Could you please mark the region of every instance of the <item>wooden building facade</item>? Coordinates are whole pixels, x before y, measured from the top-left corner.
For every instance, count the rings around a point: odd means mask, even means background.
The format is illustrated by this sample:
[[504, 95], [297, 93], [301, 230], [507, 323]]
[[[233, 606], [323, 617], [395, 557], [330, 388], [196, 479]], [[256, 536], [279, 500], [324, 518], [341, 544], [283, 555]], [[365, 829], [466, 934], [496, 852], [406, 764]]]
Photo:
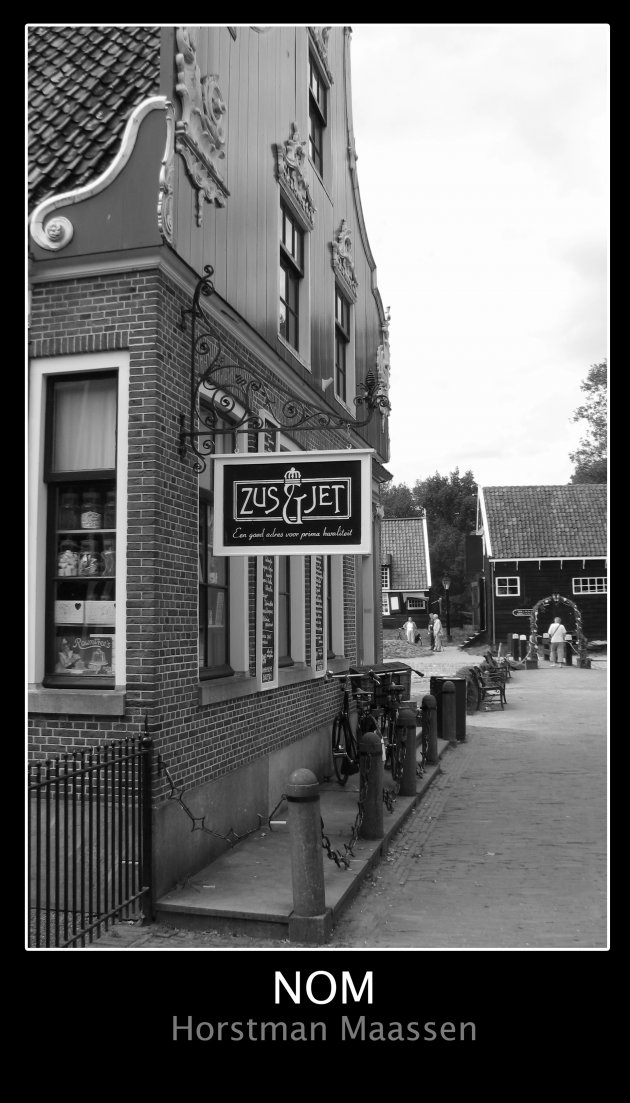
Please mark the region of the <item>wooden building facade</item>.
[[381, 570], [383, 629], [399, 629], [409, 617], [415, 621], [419, 629], [427, 630], [431, 576], [426, 514], [421, 517], [387, 518], [381, 522]]
[[[321, 778], [330, 772], [330, 725], [341, 698], [337, 683], [325, 682], [325, 671], [382, 660], [379, 491], [388, 474], [389, 321], [380, 298], [358, 192], [350, 83], [350, 28], [340, 27], [35, 27], [29, 33], [29, 297], [29, 605], [28, 609], [29, 755], [38, 758], [149, 730], [164, 770], [154, 778], [155, 889], [163, 892], [226, 848], [222, 835], [247, 832], [276, 805], [292, 770], [305, 765]], [[371, 552], [358, 554], [223, 556], [214, 555], [214, 454], [348, 450], [369, 454]], [[169, 800], [169, 777], [216, 834], [192, 831], [179, 803]], [[260, 674], [263, 648], [269, 649], [271, 677]], [[193, 345], [195, 320], [205, 334]]]
[[539, 637], [546, 633], [555, 616], [560, 615], [568, 631], [575, 636], [579, 630], [588, 640], [606, 640], [608, 599], [607, 558], [607, 486], [600, 484], [569, 484], [556, 486], [480, 487], [478, 497], [477, 533], [467, 539], [467, 562], [473, 595], [474, 627], [487, 633], [487, 639], [494, 644], [509, 642], [514, 634], [530, 636], [532, 612], [536, 611], [536, 630]]

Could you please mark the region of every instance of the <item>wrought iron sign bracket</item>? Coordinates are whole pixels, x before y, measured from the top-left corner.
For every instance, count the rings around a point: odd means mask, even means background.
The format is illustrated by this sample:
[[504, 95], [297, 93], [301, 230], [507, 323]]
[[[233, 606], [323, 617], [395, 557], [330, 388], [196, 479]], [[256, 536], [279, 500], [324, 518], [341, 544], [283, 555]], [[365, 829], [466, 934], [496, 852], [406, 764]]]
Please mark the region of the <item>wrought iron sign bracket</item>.
[[[257, 377], [251, 369], [232, 359], [225, 353], [221, 336], [202, 310], [201, 299], [210, 297], [215, 291], [211, 278], [215, 269], [207, 264], [195, 290], [191, 309], [182, 309], [181, 329], [185, 329], [187, 314], [191, 320], [190, 381], [190, 406], [188, 415], [180, 413], [179, 455], [184, 462], [189, 447], [195, 458], [193, 469], [199, 474], [206, 468], [206, 460], [215, 450], [215, 439], [218, 434], [223, 436], [244, 431], [294, 434], [320, 429], [358, 429], [367, 425], [377, 411], [385, 418], [392, 407], [375, 372], [370, 368], [354, 401], [356, 408], [367, 415], [359, 420], [323, 410], [292, 395], [276, 382], [271, 383]], [[263, 410], [271, 416], [274, 424], [268, 424], [259, 410]]]

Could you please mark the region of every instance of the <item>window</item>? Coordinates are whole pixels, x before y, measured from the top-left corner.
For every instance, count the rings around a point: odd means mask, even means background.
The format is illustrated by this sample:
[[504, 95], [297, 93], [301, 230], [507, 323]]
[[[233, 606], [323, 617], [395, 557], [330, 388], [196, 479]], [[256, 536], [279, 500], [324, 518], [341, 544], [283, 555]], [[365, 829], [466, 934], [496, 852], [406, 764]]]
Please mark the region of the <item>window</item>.
[[53, 687], [88, 688], [113, 688], [115, 684], [116, 626], [116, 484], [117, 374], [111, 373], [59, 375], [48, 379], [44, 479], [48, 485], [45, 674], [42, 684]]
[[335, 394], [345, 403], [347, 399], [348, 349], [350, 341], [350, 304], [336, 287], [335, 292]]
[[383, 615], [388, 616], [389, 614], [389, 598], [387, 594], [382, 594], [382, 611]]
[[294, 664], [291, 655], [291, 583], [290, 556], [279, 556], [276, 580], [278, 595], [278, 662], [280, 666], [286, 666]]
[[422, 610], [426, 608], [426, 599], [422, 598], [409, 597], [407, 600], [407, 608], [410, 610]]
[[309, 54], [309, 155], [312, 162], [319, 174], [323, 176], [323, 141], [324, 133], [327, 123], [327, 91], [319, 70], [311, 54]]
[[294, 349], [299, 350], [299, 303], [300, 283], [304, 274], [304, 233], [283, 203], [281, 209], [281, 232], [279, 281], [279, 333]]
[[327, 614], [327, 658], [335, 658], [335, 652], [333, 642], [333, 586], [332, 563], [332, 556], [326, 557], [326, 569], [327, 581], [326, 592]]
[[385, 566], [381, 566], [381, 583], [382, 589], [390, 589], [391, 585], [391, 569], [389, 565]]
[[496, 577], [496, 596], [520, 596], [520, 579], [518, 576], [504, 577]]
[[573, 594], [607, 594], [607, 577], [582, 577], [580, 578], [573, 578]]
[[[198, 652], [199, 674], [201, 679], [214, 678], [233, 673], [229, 660], [229, 558], [213, 556], [214, 490], [213, 465], [211, 460], [199, 477], [199, 540], [198, 544], [199, 560], [198, 576], [199, 584], [198, 615]], [[230, 452], [233, 446], [231, 433], [222, 434], [215, 432], [215, 449], [217, 453]], [[218, 422], [217, 429], [228, 427], [226, 422]]]

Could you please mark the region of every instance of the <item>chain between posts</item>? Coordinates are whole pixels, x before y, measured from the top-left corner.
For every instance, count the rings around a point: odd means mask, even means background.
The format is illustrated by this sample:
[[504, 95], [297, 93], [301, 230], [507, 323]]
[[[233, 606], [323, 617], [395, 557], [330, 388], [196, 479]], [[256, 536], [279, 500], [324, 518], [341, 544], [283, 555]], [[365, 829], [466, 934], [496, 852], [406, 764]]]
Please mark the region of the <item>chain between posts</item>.
[[194, 815], [182, 797], [186, 790], [175, 786], [169, 771], [162, 757], [158, 755], [158, 775], [164, 773], [171, 788], [167, 799], [172, 800], [179, 804], [192, 823], [191, 832], [202, 831], [227, 842], [230, 847], [258, 831], [264, 826], [268, 826], [272, 831], [272, 823], [275, 813], [286, 798], [286, 794], [283, 794], [272, 812], [265, 818], [260, 813], [256, 813], [259, 823], [244, 834], [238, 833], [231, 827], [226, 835], [205, 825], [205, 815], [200, 817]]
[[359, 790], [358, 809], [352, 829], [350, 841], [344, 844], [345, 855], [331, 846], [330, 841], [325, 832], [323, 817], [321, 821], [322, 846], [326, 851], [329, 859], [334, 860], [338, 867], [347, 869], [351, 867], [349, 859], [354, 857], [354, 848], [358, 840], [360, 831], [364, 816], [364, 807], [371, 762], [370, 755], [360, 755]]

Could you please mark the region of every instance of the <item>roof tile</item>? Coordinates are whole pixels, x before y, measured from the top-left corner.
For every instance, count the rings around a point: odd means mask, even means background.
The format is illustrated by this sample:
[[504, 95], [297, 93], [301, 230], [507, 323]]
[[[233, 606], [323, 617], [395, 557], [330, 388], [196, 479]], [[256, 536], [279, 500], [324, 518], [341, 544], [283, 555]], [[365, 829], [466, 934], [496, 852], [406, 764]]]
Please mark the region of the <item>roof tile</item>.
[[534, 558], [602, 557], [607, 555], [607, 484], [568, 484], [567, 485], [482, 487], [479, 492], [483, 499], [489, 532], [492, 559], [511, 560]]

